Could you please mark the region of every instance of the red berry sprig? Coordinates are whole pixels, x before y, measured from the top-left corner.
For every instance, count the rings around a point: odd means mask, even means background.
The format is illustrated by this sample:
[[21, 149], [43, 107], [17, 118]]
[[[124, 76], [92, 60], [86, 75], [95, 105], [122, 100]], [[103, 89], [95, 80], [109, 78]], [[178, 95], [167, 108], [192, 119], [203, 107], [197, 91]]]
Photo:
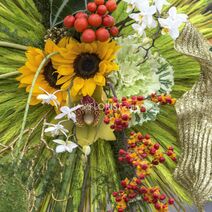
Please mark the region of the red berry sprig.
[[102, 42], [106, 42], [108, 40], [112, 37], [116, 37], [119, 33], [119, 29], [115, 26], [115, 21], [113, 17], [109, 14], [116, 10], [117, 6], [116, 1], [114, 0], [106, 0], [108, 1], [100, 0], [94, 0], [94, 2], [89, 2], [87, 5], [87, 10], [88, 14], [83, 12], [79, 12], [74, 15], [69, 15], [64, 18], [64, 26], [69, 29], [73, 27], [77, 32], [81, 33], [81, 41], [87, 43], [91, 43], [97, 40]]
[[105, 114], [104, 121], [106, 124], [110, 124], [111, 129], [118, 132], [122, 131], [128, 127], [132, 117], [131, 112], [132, 110], [136, 111], [140, 111], [140, 113], [145, 113], [147, 112], [143, 101], [147, 99], [159, 104], [173, 104], [177, 101], [174, 99], [169, 95], [161, 95], [157, 96], [156, 94], [153, 94], [149, 97], [145, 98], [142, 96], [133, 96], [129, 98], [123, 97], [121, 101], [114, 97], [114, 98], [109, 99], [109, 103], [105, 105]]
[[[146, 202], [150, 204], [154, 204], [155, 210], [162, 212], [168, 211], [168, 205], [174, 204], [174, 199], [172, 198], [167, 199], [166, 195], [161, 193], [160, 188], [156, 187], [150, 187], [146, 186], [144, 180], [147, 176], [151, 174], [151, 169], [155, 166], [159, 165], [161, 163], [165, 162], [165, 155], [160, 150], [160, 145], [157, 143], [153, 143], [150, 138], [149, 134], [143, 135], [140, 132], [138, 133], [131, 132], [130, 137], [128, 140], [128, 147], [127, 151], [120, 149], [119, 152], [119, 161], [128, 163], [135, 167], [136, 172], [136, 176], [131, 180], [127, 178], [121, 181], [122, 190], [113, 193], [114, 198], [115, 196], [116, 206], [118, 211], [123, 211], [127, 208], [127, 204], [131, 201], [139, 196]], [[174, 154], [174, 150], [173, 147], [169, 147], [168, 151], [172, 151], [172, 154]]]

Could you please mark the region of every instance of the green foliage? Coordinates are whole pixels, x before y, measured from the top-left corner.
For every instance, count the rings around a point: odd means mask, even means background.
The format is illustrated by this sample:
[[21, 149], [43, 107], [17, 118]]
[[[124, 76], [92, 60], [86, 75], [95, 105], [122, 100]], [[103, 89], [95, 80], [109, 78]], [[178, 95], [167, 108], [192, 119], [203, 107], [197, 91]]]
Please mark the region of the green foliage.
[[8, 167], [10, 167], [10, 164], [1, 165], [0, 163], [0, 212], [15, 212], [19, 211], [20, 212], [25, 212], [28, 210], [29, 204], [28, 193], [27, 189], [22, 183], [19, 177], [21, 176], [14, 175]]
[[[35, 3], [38, 9], [41, 14], [44, 14], [42, 18], [43, 18], [42, 21], [44, 25], [46, 28], [50, 28], [51, 24], [51, 21], [52, 23], [57, 16], [55, 24], [56, 23], [60, 23], [64, 18], [66, 16], [80, 10], [85, 10], [85, 0], [62, 0], [64, 1], [58, 0], [34, 0]], [[58, 16], [57, 18], [58, 11], [61, 9], [61, 11]], [[92, 0], [88, 0], [88, 2], [90, 1]]]
[[[77, 211], [80, 201], [82, 195], [81, 190], [84, 174], [83, 165], [81, 161], [81, 153], [77, 152], [72, 155], [66, 154], [61, 156], [55, 155], [46, 147], [41, 138], [41, 134], [43, 121], [42, 117], [46, 117], [48, 123], [53, 119], [54, 111], [50, 111], [49, 107], [39, 105], [30, 108], [30, 112], [27, 121], [27, 127], [23, 142], [20, 147], [19, 151], [23, 151], [25, 146], [26, 150], [20, 171], [21, 177], [17, 178], [26, 182], [31, 190], [33, 188], [38, 196], [35, 204], [40, 211], [59, 211], [63, 211], [72, 208], [70, 211]], [[40, 0], [35, 2], [45, 8], [39, 8], [39, 13], [32, 0], [0, 0], [0, 40], [35, 46], [42, 46], [45, 30], [42, 24], [42, 15], [46, 14], [43, 20], [47, 28], [49, 21], [49, 11], [45, 9], [49, 7], [48, 2]], [[0, 80], [0, 143], [6, 146], [0, 146], [0, 153], [1, 159], [8, 155], [14, 147], [20, 131], [27, 95], [23, 89], [18, 89], [18, 84], [15, 79]], [[107, 191], [110, 195], [112, 190], [118, 190], [119, 180], [119, 174], [114, 159], [114, 155], [109, 142], [100, 141], [94, 144], [94, 149], [91, 154], [91, 161], [87, 192], [86, 195], [93, 198], [88, 200], [89, 204], [94, 208], [101, 202], [104, 208], [106, 201], [106, 192], [99, 195], [100, 190]], [[175, 83], [173, 95], [179, 97], [187, 90], [191, 87], [199, 75], [199, 65], [191, 59], [177, 53], [173, 48], [173, 41], [167, 37], [160, 37], [156, 43], [156, 50], [173, 65], [175, 72]], [[180, 154], [180, 148], [177, 140], [176, 125], [176, 117], [174, 108], [164, 106], [155, 122], [146, 124], [141, 128], [135, 128], [135, 130], [149, 133], [153, 137], [162, 145], [163, 149], [170, 145], [174, 146], [178, 155]], [[10, 176], [5, 169], [0, 170], [0, 178], [4, 178], [0, 183], [0, 211], [27, 211], [26, 190], [20, 181]], [[203, 15], [200, 13], [206, 5], [206, 1], [202, 0], [198, 1], [186, 0], [174, 0], [172, 4], [177, 5], [190, 16], [190, 19], [206, 37], [212, 37], [211, 24], [211, 15]], [[158, 169], [148, 181], [150, 185], [159, 184], [162, 189], [170, 195], [173, 194], [178, 196], [180, 202], [189, 201], [187, 194], [181, 187], [174, 182], [172, 175], [175, 165], [172, 161], [167, 160], [166, 166]], [[24, 52], [12, 49], [0, 48], [0, 73], [6, 73], [14, 71], [19, 67], [24, 64], [25, 58]], [[74, 11], [84, 8], [84, 2], [71, 0], [60, 15], [58, 21], [62, 20], [64, 16]], [[117, 22], [125, 18], [124, 8], [120, 4], [119, 8], [114, 15], [118, 18]], [[61, 4], [60, 0], [54, 0], [53, 11], [54, 16]], [[48, 138], [46, 142], [50, 148], [56, 147]], [[129, 35], [132, 31], [129, 27], [122, 32]], [[55, 201], [52, 197], [52, 192], [57, 200], [65, 200], [63, 201]], [[59, 163], [59, 158], [65, 166], [61, 167]], [[13, 160], [12, 155], [8, 161]]]
[[44, 33], [44, 29], [41, 23], [41, 16], [38, 12], [32, 0], [13, 0], [15, 1], [0, 0], [0, 40], [12, 42], [25, 45], [31, 45], [38, 46], [42, 45], [43, 41], [42, 40]]

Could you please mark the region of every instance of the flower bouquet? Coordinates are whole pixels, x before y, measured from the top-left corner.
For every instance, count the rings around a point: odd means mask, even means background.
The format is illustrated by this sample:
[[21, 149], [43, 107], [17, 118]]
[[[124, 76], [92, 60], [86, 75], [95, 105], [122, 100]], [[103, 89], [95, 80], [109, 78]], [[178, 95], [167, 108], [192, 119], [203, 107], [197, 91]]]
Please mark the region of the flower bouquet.
[[[201, 183], [195, 184], [187, 171], [193, 166], [191, 158], [196, 156], [188, 151], [195, 152], [192, 142], [184, 144], [184, 137], [180, 134], [178, 139], [176, 117], [186, 113], [177, 101], [177, 116], [174, 107], [175, 103], [185, 92], [189, 90], [197, 79], [199, 74], [199, 63], [181, 53], [197, 58], [203, 69], [208, 70], [211, 56], [209, 46], [192, 24], [208, 38], [212, 37], [211, 22], [211, 13], [203, 13], [208, 1], [176, 0], [93, 0], [89, 1], [59, 0], [0, 0], [0, 94], [0, 112], [1, 116], [0, 127], [0, 211], [58, 211], [83, 212], [108, 211], [157, 211], [184, 210], [186, 204], [195, 203], [201, 211], [205, 202], [209, 200], [211, 195], [211, 186], [206, 190], [203, 185], [211, 182], [210, 177], [201, 178]], [[203, 163], [205, 157], [202, 152], [194, 165]], [[205, 146], [198, 143], [200, 151], [204, 152]], [[180, 124], [178, 128], [186, 129], [187, 124]], [[209, 176], [210, 170], [204, 169], [205, 176]], [[185, 102], [192, 104], [189, 94]], [[191, 186], [195, 185], [201, 188], [198, 192]], [[185, 137], [190, 137], [186, 130]], [[194, 126], [199, 122], [195, 119]], [[209, 151], [207, 155], [211, 158]]]

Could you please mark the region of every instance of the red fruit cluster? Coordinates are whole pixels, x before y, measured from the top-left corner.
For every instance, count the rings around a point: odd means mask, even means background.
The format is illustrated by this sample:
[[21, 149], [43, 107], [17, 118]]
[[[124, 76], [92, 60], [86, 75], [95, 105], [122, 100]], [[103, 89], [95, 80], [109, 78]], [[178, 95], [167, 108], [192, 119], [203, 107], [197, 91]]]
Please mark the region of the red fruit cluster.
[[109, 98], [109, 103], [105, 105], [105, 116], [104, 121], [106, 124], [110, 124], [111, 129], [118, 132], [122, 131], [127, 128], [128, 128], [130, 120], [131, 120], [131, 112], [132, 110], [139, 111], [142, 113], [146, 113], [146, 109], [144, 105], [144, 100], [148, 99], [149, 100], [156, 103], [163, 104], [173, 104], [177, 101], [174, 99], [169, 95], [161, 95], [157, 96], [156, 94], [153, 94], [148, 97], [144, 98], [143, 96], [133, 96], [129, 98], [123, 97], [121, 101], [114, 97], [110, 99]]
[[156, 94], [152, 94], [151, 96], [151, 100], [154, 102], [162, 104], [169, 104], [174, 105], [176, 101], [176, 99], [171, 97], [171, 95], [164, 95], [164, 94], [157, 96]]
[[104, 123], [112, 125], [109, 127], [115, 131], [119, 132], [124, 130], [124, 129], [128, 128], [130, 120], [131, 120], [131, 110], [140, 110], [140, 112], [146, 112], [146, 108], [143, 105], [144, 101], [144, 97], [142, 96], [137, 96], [139, 97], [134, 96], [130, 98], [123, 97], [121, 101], [114, 97], [114, 98], [109, 99], [109, 103], [105, 105], [105, 114]]
[[88, 3], [87, 8], [88, 14], [83, 12], [79, 12], [74, 15], [69, 15], [65, 17], [64, 22], [64, 26], [69, 29], [73, 27], [74, 27], [77, 32], [81, 33], [81, 41], [87, 43], [91, 43], [96, 40], [103, 42], [109, 40], [111, 36], [114, 37], [118, 35], [119, 33], [119, 29], [115, 26], [115, 22], [114, 18], [110, 15], [109, 14], [117, 9], [117, 5], [115, 0], [109, 0], [105, 2], [104, 0], [94, 0], [94, 2], [92, 2]]
[[176, 162], [177, 161], [176, 154], [174, 151], [174, 149], [171, 145], [171, 147], [169, 147], [166, 153], [172, 160]]
[[[167, 199], [166, 195], [160, 193], [160, 189], [157, 187], [147, 187], [144, 180], [147, 176], [151, 174], [150, 172], [153, 167], [159, 165], [159, 163], [163, 163], [165, 160], [165, 155], [159, 150], [161, 146], [157, 143], [153, 143], [150, 138], [149, 134], [143, 135], [140, 132], [138, 133], [131, 132], [130, 137], [128, 141], [128, 147], [127, 151], [120, 149], [119, 152], [119, 162], [125, 162], [135, 167], [136, 175], [132, 180], [126, 179], [121, 181], [121, 186], [122, 184], [123, 189], [117, 192], [114, 192], [113, 195], [115, 199], [118, 211], [124, 211], [127, 207], [127, 203], [140, 195], [144, 201], [150, 204], [154, 204], [155, 210], [163, 212], [168, 211], [168, 205], [174, 204], [174, 198]], [[173, 152], [173, 148], [171, 147], [167, 150]]]

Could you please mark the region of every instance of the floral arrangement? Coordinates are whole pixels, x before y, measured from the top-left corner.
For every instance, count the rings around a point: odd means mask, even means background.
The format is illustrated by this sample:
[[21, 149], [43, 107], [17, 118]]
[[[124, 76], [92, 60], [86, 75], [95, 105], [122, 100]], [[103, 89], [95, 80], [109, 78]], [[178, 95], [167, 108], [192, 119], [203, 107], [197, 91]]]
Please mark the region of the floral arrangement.
[[[179, 150], [175, 143], [170, 141], [173, 135], [166, 134], [154, 125], [160, 116], [167, 122], [172, 133], [172, 123], [164, 113], [164, 108], [171, 112], [176, 101], [170, 93], [173, 89], [175, 68], [163, 54], [160, 47], [156, 45], [160, 40], [171, 43], [168, 48], [173, 50], [173, 42], [179, 37], [181, 28], [188, 20], [188, 16], [177, 9], [172, 1], [160, 0], [124, 0], [120, 1], [110, 0], [101, 0], [83, 1], [76, 5], [77, 9], [69, 8], [70, 1], [64, 0], [60, 6], [52, 0], [48, 4], [50, 11], [49, 26], [44, 29], [46, 19], [43, 14], [43, 25], [36, 20], [42, 20], [38, 11], [42, 3], [31, 0], [27, 3], [23, 0], [9, 4], [5, 0], [0, 0], [1, 10], [8, 8], [16, 14], [24, 17], [23, 22], [18, 32], [23, 41], [16, 43], [10, 30], [6, 28], [6, 23], [0, 30], [0, 34], [8, 30], [11, 40], [7, 40], [7, 35], [1, 36], [0, 47], [14, 51], [14, 58], [10, 57], [5, 53], [5, 60], [13, 60], [16, 71], [1, 72], [0, 79], [7, 80], [14, 77], [18, 84], [18, 89], [8, 88], [11, 93], [17, 93], [17, 98], [11, 97], [15, 104], [22, 104], [17, 113], [22, 114], [16, 121], [19, 127], [15, 134], [3, 136], [2, 148], [0, 152], [6, 159], [7, 151], [11, 149], [12, 158], [16, 158], [11, 165], [13, 174], [24, 173], [29, 176], [29, 180], [26, 191], [28, 198], [24, 197], [30, 211], [64, 210], [77, 211], [127, 211], [131, 209], [149, 211], [168, 211], [171, 206], [182, 206], [181, 203], [190, 201], [185, 190], [173, 180], [170, 174], [175, 166]], [[29, 29], [35, 29], [27, 33], [33, 42], [29, 43], [24, 37], [24, 27], [28, 25]], [[173, 189], [166, 185], [166, 179], [161, 179], [160, 172], [167, 176], [167, 182], [173, 182]], [[30, 15], [34, 17], [31, 22], [27, 21]], [[7, 158], [5, 164], [11, 164], [11, 160]], [[25, 18], [24, 7], [28, 12]], [[154, 130], [159, 134], [151, 135]], [[39, 170], [42, 176], [38, 177]], [[8, 112], [4, 110], [3, 116]], [[166, 45], [161, 41], [161, 46]]]

